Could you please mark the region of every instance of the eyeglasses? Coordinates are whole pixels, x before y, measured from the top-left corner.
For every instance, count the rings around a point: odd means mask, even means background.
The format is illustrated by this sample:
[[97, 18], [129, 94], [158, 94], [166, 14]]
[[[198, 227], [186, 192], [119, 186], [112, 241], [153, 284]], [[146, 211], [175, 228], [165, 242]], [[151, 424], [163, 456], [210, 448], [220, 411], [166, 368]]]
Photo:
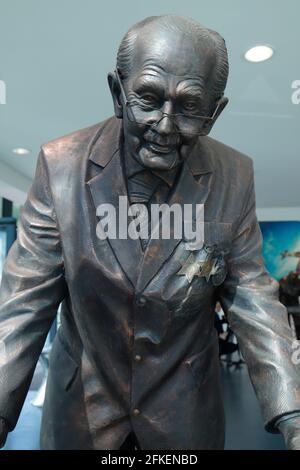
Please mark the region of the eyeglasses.
[[118, 71], [116, 68], [115, 72], [124, 102], [126, 109], [126, 111], [129, 121], [142, 125], [153, 126], [158, 125], [161, 120], [166, 116], [172, 119], [176, 128], [176, 132], [180, 134], [191, 135], [206, 135], [207, 133], [203, 128], [199, 130], [199, 125], [208, 122], [212, 122], [215, 118], [218, 112], [220, 105], [220, 100], [212, 116], [208, 116], [196, 115], [188, 112], [182, 113], [171, 114], [163, 112], [159, 108], [148, 105], [137, 99], [128, 100]]

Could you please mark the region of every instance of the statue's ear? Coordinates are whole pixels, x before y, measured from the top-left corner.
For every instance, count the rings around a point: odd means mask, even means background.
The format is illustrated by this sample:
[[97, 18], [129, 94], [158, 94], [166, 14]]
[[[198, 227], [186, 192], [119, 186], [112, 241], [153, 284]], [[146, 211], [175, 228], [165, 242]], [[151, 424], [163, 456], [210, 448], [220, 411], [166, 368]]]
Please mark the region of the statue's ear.
[[108, 82], [112, 97], [114, 106], [115, 116], [120, 119], [123, 117], [123, 107], [121, 101], [121, 92], [119, 84], [115, 74], [110, 72], [107, 77]]
[[204, 132], [204, 135], [208, 135], [216, 121], [219, 116], [227, 104], [229, 100], [227, 97], [222, 96], [216, 103], [215, 109], [214, 110], [213, 119], [210, 120], [205, 122], [202, 128]]

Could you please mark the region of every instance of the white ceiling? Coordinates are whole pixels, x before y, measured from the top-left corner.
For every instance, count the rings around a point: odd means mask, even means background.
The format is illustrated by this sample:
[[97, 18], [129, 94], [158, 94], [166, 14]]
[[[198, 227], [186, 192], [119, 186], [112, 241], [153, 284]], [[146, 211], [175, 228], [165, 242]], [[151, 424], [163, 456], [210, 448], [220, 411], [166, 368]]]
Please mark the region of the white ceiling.
[[[230, 75], [227, 91], [230, 102], [214, 128], [212, 136], [251, 156], [255, 163], [257, 202], [257, 207], [300, 207], [299, 175], [300, 125], [300, 105], [291, 104], [292, 82], [300, 78], [299, 58], [300, 30], [299, 26], [300, 4], [299, 0], [253, 0], [249, 3], [242, 0], [150, 0], [111, 1], [89, 0], [0, 0], [0, 79], [5, 81], [7, 89], [7, 105], [0, 105], [0, 162], [8, 165], [26, 177], [32, 178], [40, 145], [51, 139], [100, 121], [112, 114], [112, 105], [106, 81], [106, 73], [114, 68], [117, 47], [124, 33], [135, 22], [147, 16], [168, 13], [190, 16], [205, 25], [220, 32], [226, 40], [230, 63]], [[244, 51], [258, 43], [272, 44], [276, 51], [271, 60], [263, 63], [251, 64], [242, 59]], [[16, 147], [26, 147], [32, 151], [28, 156], [15, 156], [11, 150]]]

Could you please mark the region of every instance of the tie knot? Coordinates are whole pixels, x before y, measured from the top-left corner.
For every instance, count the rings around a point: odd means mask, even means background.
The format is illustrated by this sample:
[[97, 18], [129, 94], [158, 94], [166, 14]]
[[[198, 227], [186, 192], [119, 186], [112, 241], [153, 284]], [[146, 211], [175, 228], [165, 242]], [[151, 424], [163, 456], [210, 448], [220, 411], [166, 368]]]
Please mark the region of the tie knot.
[[148, 204], [153, 195], [161, 181], [160, 178], [155, 175], [151, 172], [146, 170], [137, 173], [130, 177], [128, 181], [128, 187], [131, 203], [141, 203]]

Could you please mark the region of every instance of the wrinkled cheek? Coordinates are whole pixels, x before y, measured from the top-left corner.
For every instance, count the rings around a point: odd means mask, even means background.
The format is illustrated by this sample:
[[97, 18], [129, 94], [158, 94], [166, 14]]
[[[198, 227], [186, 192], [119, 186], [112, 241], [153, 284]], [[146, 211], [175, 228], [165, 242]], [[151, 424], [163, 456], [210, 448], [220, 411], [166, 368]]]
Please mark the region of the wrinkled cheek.
[[139, 136], [135, 135], [132, 139], [132, 144], [135, 149], [138, 150], [142, 147], [145, 142], [142, 136], [143, 135]]
[[130, 150], [138, 151], [141, 146], [145, 143], [144, 136], [145, 130], [137, 126], [133, 123], [129, 122], [124, 122], [124, 135], [127, 146]]

